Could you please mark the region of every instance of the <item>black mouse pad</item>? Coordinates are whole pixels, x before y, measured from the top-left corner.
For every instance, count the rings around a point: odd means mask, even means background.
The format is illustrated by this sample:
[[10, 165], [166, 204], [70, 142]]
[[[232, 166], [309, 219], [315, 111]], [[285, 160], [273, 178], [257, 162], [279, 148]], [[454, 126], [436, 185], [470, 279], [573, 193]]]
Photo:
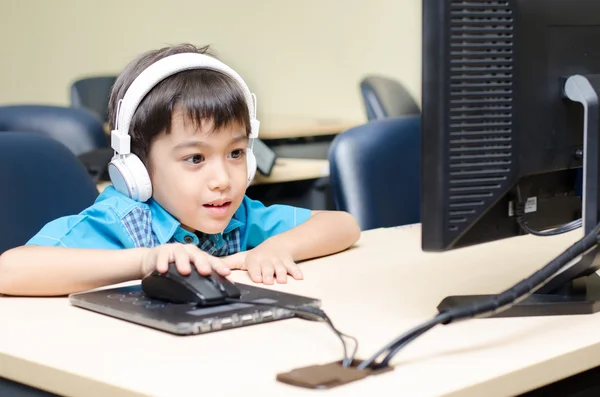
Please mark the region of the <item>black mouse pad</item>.
[[[320, 307], [320, 300], [243, 284], [235, 283], [242, 294], [240, 302], [208, 307], [200, 307], [190, 304], [175, 304], [152, 299], [145, 295], [139, 284], [131, 286], [76, 293], [69, 295], [69, 301], [72, 305], [138, 324], [179, 335], [191, 335], [218, 331], [294, 317], [295, 313], [284, 308], [264, 306], [265, 303], [292, 307], [307, 306]], [[260, 304], [252, 304], [253, 300]]]

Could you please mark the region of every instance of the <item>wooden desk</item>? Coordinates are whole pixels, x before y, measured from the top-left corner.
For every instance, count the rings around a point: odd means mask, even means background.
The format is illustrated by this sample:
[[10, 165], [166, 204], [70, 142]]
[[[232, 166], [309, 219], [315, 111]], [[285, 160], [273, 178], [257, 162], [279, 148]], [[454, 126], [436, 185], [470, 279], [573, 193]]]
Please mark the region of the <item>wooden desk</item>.
[[287, 182], [314, 179], [329, 176], [329, 160], [290, 158], [277, 158], [276, 162], [269, 176], [267, 177], [257, 172], [252, 184], [267, 184]]
[[260, 127], [259, 138], [263, 140], [298, 138], [326, 135], [334, 135], [361, 124], [364, 122], [357, 121], [334, 119], [323, 119], [306, 117], [278, 116], [263, 116], [260, 120], [261, 124]]
[[[246, 393], [263, 396], [346, 396], [384, 394], [403, 396], [488, 397], [512, 396], [585, 370], [600, 364], [600, 315], [564, 317], [487, 319], [473, 320], [435, 328], [407, 347], [394, 360], [395, 370], [338, 388], [316, 392], [275, 382], [276, 373], [303, 366], [341, 359], [340, 343], [324, 323], [293, 319], [196, 336], [179, 337], [70, 306], [66, 298], [4, 298], [0, 300], [0, 376], [69, 396], [178, 396], [201, 395], [236, 396]], [[301, 264], [306, 279], [268, 288], [320, 298], [326, 311], [340, 330], [357, 337], [360, 342], [359, 357], [364, 359], [400, 333], [433, 316], [438, 302], [448, 294], [497, 292], [521, 279], [554, 257], [579, 236], [579, 231], [552, 237], [521, 237], [441, 254], [422, 253], [420, 249], [420, 226], [372, 230], [364, 233], [356, 247], [349, 251]], [[239, 271], [231, 276], [234, 281], [250, 283], [246, 273]]]
[[[275, 165], [272, 170], [271, 175], [267, 177], [259, 173], [255, 177], [252, 183], [254, 185], [279, 183], [313, 179], [329, 176], [329, 163], [327, 160], [311, 159], [278, 158]], [[106, 181], [100, 181], [97, 185], [99, 191], [101, 192], [112, 183]]]

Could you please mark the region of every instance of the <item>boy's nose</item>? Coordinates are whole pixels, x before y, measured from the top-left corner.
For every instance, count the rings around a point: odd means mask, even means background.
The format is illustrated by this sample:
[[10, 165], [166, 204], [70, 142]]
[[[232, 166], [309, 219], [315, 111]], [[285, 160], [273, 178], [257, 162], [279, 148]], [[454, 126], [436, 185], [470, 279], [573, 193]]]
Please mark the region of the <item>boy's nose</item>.
[[212, 168], [210, 177], [209, 182], [209, 188], [212, 190], [223, 190], [229, 187], [230, 181], [229, 174], [223, 164], [215, 164]]

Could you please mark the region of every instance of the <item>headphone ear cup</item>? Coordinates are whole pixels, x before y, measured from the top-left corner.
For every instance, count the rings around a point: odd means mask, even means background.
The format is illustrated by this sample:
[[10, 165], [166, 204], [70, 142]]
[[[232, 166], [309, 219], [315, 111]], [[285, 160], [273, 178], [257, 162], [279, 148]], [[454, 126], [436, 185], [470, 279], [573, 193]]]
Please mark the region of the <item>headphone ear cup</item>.
[[250, 186], [256, 174], [257, 166], [256, 158], [251, 148], [248, 148], [246, 154], [247, 165], [248, 175], [248, 181], [247, 186]]
[[134, 154], [129, 154], [125, 155], [115, 155], [109, 164], [108, 170], [111, 181], [116, 190], [130, 198], [137, 201], [144, 202], [148, 200], [152, 195], [152, 188], [150, 178], [147, 170], [141, 160]]

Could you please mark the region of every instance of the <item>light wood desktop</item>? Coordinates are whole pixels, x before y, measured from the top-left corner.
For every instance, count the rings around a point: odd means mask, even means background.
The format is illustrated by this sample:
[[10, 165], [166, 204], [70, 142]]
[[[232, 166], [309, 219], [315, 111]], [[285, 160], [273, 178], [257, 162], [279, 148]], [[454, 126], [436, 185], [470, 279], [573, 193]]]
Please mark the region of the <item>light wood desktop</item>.
[[[269, 176], [268, 177], [258, 173], [252, 183], [254, 185], [280, 183], [297, 181], [314, 179], [329, 176], [329, 163], [327, 160], [313, 159], [278, 158]], [[107, 181], [101, 181], [96, 185], [101, 193], [111, 183]]]
[[263, 140], [284, 139], [332, 135], [338, 134], [350, 128], [364, 123], [360, 121], [355, 121], [336, 119], [302, 117], [298, 116], [289, 116], [273, 115], [260, 118], [261, 123], [260, 127], [259, 138]]
[[[0, 376], [69, 396], [177, 396], [200, 395], [237, 396], [243, 393], [264, 396], [343, 396], [387, 394], [401, 396], [489, 397], [512, 396], [600, 365], [600, 315], [535, 318], [480, 319], [434, 328], [400, 352], [393, 361], [395, 370], [334, 389], [321, 391], [297, 388], [275, 381], [276, 374], [300, 367], [339, 360], [342, 354], [340, 342], [324, 323], [293, 319], [196, 336], [179, 337], [74, 307], [64, 298], [4, 298], [0, 299]], [[578, 231], [552, 237], [520, 237], [444, 253], [423, 253], [420, 248], [420, 226], [365, 231], [356, 247], [339, 254], [302, 263], [304, 280], [265, 287], [322, 299], [323, 308], [341, 331], [357, 337], [360, 342], [358, 358], [366, 358], [399, 334], [432, 317], [439, 300], [450, 294], [498, 292], [523, 278], [558, 254], [580, 236]], [[239, 271], [232, 275], [233, 281], [250, 283], [246, 273]]]

